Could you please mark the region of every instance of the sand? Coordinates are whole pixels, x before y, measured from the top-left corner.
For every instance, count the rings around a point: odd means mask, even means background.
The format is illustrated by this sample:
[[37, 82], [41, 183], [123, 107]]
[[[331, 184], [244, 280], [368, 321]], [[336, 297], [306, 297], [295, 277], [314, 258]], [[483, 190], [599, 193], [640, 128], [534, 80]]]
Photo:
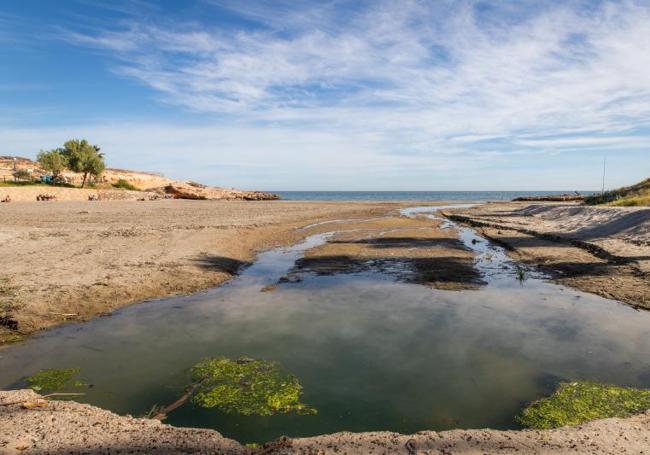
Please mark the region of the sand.
[[189, 293], [217, 285], [229, 279], [261, 250], [292, 243], [317, 230], [295, 230], [302, 226], [328, 219], [365, 218], [396, 210], [397, 204], [365, 203], [336, 203], [205, 201], [162, 200], [145, 202], [127, 201], [22, 203], [0, 204], [0, 248], [3, 266], [0, 270], [0, 310], [18, 324], [18, 332], [0, 327], [0, 340], [16, 339], [17, 333], [23, 335], [65, 322], [86, 320], [132, 303], [154, 298]]
[[[0, 204], [0, 245], [3, 267], [0, 271], [0, 300], [3, 312], [18, 324], [18, 330], [0, 329], [0, 336], [11, 337], [71, 321], [85, 320], [146, 299], [193, 292], [225, 282], [253, 259], [258, 251], [293, 243], [308, 235], [345, 228], [353, 231], [336, 234], [328, 243], [308, 251], [296, 268], [325, 274], [352, 271], [371, 260], [380, 267], [395, 259], [415, 266], [416, 273], [402, 279], [444, 289], [463, 289], [481, 284], [472, 266], [472, 254], [460, 245], [453, 230], [444, 230], [427, 220], [398, 217], [398, 209], [418, 203], [268, 202], [172, 201], [139, 201], [24, 203]], [[648, 308], [650, 286], [647, 273], [649, 227], [647, 210], [583, 208], [570, 205], [490, 204], [456, 213], [467, 223], [478, 225], [484, 234], [509, 247], [511, 256], [544, 269], [561, 283]], [[19, 405], [0, 406], [0, 453], [234, 453], [247, 453], [247, 449], [213, 431], [175, 428], [154, 421], [118, 416], [91, 406], [70, 402], [49, 402], [43, 408], [25, 409]], [[408, 436], [388, 432], [335, 434], [301, 439], [286, 439], [267, 444], [259, 453], [465, 453], [642, 453], [650, 447], [650, 413], [630, 418], [597, 421], [579, 427], [545, 431], [458, 430], [442, 432], [423, 432]], [[37, 400], [31, 391], [0, 392], [0, 401]]]
[[[456, 430], [440, 432], [426, 431], [408, 435], [386, 432], [356, 433], [343, 433], [296, 439], [282, 438], [253, 451], [213, 430], [171, 427], [154, 420], [120, 416], [92, 406], [68, 401], [40, 401], [40, 396], [29, 390], [0, 392], [0, 455], [29, 454], [55, 454], [136, 453], [179, 454], [183, 453], [226, 454], [262, 453], [267, 454], [445, 454], [573, 454], [578, 453], [601, 454], [646, 454], [650, 447], [650, 412], [626, 419], [605, 419], [578, 426], [549, 430], [503, 431], [493, 430]], [[24, 402], [6, 406], [2, 403]]]
[[481, 234], [507, 247], [511, 256], [515, 259], [537, 267], [552, 276], [557, 282], [612, 299], [616, 299], [636, 307], [650, 309], [650, 208], [591, 207], [565, 204], [500, 203], [483, 205], [470, 209], [448, 211], [456, 220], [478, 227]]

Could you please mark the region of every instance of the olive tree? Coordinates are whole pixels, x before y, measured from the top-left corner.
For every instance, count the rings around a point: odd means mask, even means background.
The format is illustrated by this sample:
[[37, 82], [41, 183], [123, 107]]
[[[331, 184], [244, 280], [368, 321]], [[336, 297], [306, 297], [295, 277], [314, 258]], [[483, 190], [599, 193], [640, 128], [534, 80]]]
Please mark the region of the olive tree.
[[62, 152], [68, 160], [68, 166], [72, 171], [83, 174], [82, 188], [84, 187], [89, 175], [97, 178], [105, 169], [104, 157], [97, 145], [92, 145], [85, 139], [80, 140], [74, 139], [65, 142]]
[[37, 160], [43, 169], [51, 173], [55, 181], [58, 180], [61, 174], [68, 166], [68, 159], [59, 149], [48, 151], [42, 151], [37, 155]]

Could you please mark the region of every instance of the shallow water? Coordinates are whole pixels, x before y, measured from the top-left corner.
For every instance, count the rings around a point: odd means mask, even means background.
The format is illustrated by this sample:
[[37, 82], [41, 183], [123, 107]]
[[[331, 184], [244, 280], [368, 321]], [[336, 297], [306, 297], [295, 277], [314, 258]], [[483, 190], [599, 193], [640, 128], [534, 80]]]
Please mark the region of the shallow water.
[[[301, 274], [302, 281], [280, 283], [273, 292], [260, 292], [265, 286], [277, 283], [293, 266], [304, 250], [324, 242], [330, 234], [319, 234], [294, 247], [266, 252], [237, 278], [218, 288], [192, 296], [147, 302], [117, 311], [113, 316], [51, 330], [0, 353], [0, 387], [10, 388], [22, 385], [21, 378], [44, 368], [81, 367], [81, 377], [94, 385], [81, 400], [124, 414], [143, 415], [155, 404], [167, 404], [175, 400], [187, 384], [187, 369], [205, 356], [249, 357], [277, 360], [304, 385], [303, 401], [319, 410], [316, 416], [281, 415], [270, 417], [243, 417], [187, 405], [171, 413], [167, 422], [179, 426], [209, 427], [243, 442], [263, 442], [282, 435], [301, 436], [341, 431], [389, 430], [408, 433], [420, 430], [462, 427], [516, 428], [514, 416], [526, 403], [549, 393], [561, 379], [590, 379], [631, 386], [650, 387], [650, 313], [636, 311], [622, 304], [546, 282], [530, 271], [524, 281], [517, 280], [516, 267], [500, 248], [477, 236], [472, 229], [460, 228], [461, 240], [477, 254], [476, 264], [488, 284], [478, 290], [444, 291], [394, 281], [393, 277], [373, 272], [324, 276]], [[402, 212], [406, 216], [437, 217], [431, 208]]]

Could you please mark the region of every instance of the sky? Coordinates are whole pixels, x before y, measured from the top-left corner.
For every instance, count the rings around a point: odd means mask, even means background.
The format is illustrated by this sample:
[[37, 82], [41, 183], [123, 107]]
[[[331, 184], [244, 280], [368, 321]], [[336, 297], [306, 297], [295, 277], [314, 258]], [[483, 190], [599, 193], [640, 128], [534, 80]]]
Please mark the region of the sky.
[[171, 177], [227, 187], [266, 190], [593, 190], [601, 188], [603, 160], [607, 160], [606, 188], [630, 184], [650, 176], [650, 1], [428, 0], [318, 0], [0, 0], [0, 154], [35, 157], [39, 150], [60, 147], [69, 138], [84, 138], [101, 146], [110, 167], [155, 171]]

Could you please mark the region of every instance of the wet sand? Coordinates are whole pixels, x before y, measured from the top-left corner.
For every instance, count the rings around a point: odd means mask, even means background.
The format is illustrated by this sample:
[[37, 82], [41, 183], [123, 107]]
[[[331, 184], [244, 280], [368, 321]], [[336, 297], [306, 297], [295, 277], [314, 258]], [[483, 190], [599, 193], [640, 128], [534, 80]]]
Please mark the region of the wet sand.
[[333, 219], [364, 218], [383, 215], [401, 206], [393, 203], [265, 202], [163, 200], [140, 202], [135, 201], [23, 203], [0, 204], [0, 248], [3, 266], [0, 275], [0, 342], [15, 341], [32, 332], [64, 323], [86, 320], [132, 303], [154, 298], [190, 293], [223, 283], [252, 261], [259, 251], [296, 242], [314, 230], [296, 230], [302, 226]]
[[638, 308], [650, 309], [650, 208], [589, 207], [565, 204], [496, 203], [460, 210], [450, 210], [446, 213], [456, 221], [476, 227], [482, 235], [505, 246], [513, 259], [538, 268], [561, 284], [623, 302]]
[[[359, 270], [369, 267], [388, 270], [397, 262], [408, 262], [413, 272], [400, 278], [442, 289], [464, 289], [481, 286], [481, 278], [473, 266], [473, 253], [462, 246], [454, 229], [441, 229], [426, 219], [409, 219], [399, 215], [399, 208], [417, 206], [418, 202], [390, 203], [362, 202], [290, 202], [184, 201], [139, 201], [20, 203], [0, 205], [0, 244], [3, 266], [0, 272], [0, 343], [14, 341], [29, 333], [66, 322], [86, 320], [142, 300], [189, 293], [221, 284], [251, 262], [258, 252], [275, 246], [288, 245], [314, 233], [345, 229], [324, 245], [309, 252], [296, 265], [296, 269], [323, 274]], [[539, 268], [563, 284], [643, 308], [650, 308], [650, 213], [649, 209], [589, 208], [564, 205], [493, 203], [470, 209], [448, 210], [449, 214], [480, 229], [482, 234], [508, 247], [513, 258]]]

